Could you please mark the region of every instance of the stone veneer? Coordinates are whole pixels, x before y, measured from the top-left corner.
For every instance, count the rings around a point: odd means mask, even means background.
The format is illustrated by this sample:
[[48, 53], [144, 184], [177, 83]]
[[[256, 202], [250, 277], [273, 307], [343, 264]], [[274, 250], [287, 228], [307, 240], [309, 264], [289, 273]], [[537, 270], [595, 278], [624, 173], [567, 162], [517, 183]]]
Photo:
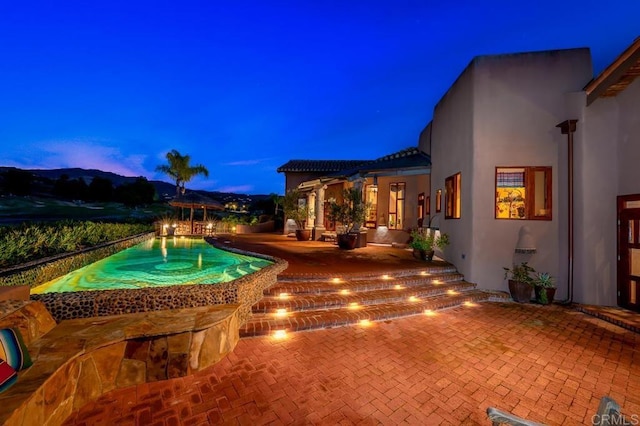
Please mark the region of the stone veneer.
[[207, 237], [204, 239], [218, 248], [233, 252], [266, 259], [275, 263], [260, 270], [226, 283], [169, 286], [163, 287], [150, 287], [139, 289], [128, 289], [36, 294], [31, 295], [31, 299], [43, 302], [56, 321], [79, 318], [83, 318], [193, 307], [227, 304], [240, 304], [238, 316], [241, 324], [244, 324], [251, 315], [251, 306], [263, 296], [263, 291], [277, 281], [277, 275], [288, 267], [288, 263], [281, 259], [231, 248], [219, 243], [215, 238]]
[[43, 304], [22, 300], [8, 300], [6, 301], [0, 301], [0, 328], [8, 328], [10, 327], [17, 328], [20, 332], [27, 347], [34, 341], [50, 331], [57, 325]]
[[0, 312], [5, 314], [0, 323], [19, 317], [17, 311], [26, 311], [23, 316], [41, 325], [35, 327], [40, 331], [29, 338], [28, 349], [34, 362], [32, 366], [19, 373], [18, 382], [0, 395], [0, 425], [60, 425], [74, 411], [109, 391], [139, 384], [188, 375], [213, 365], [233, 350], [238, 341], [239, 305], [211, 306], [64, 321], [43, 335], [34, 337], [53, 323], [53, 319], [35, 318], [40, 315], [48, 315], [40, 302], [0, 302]]

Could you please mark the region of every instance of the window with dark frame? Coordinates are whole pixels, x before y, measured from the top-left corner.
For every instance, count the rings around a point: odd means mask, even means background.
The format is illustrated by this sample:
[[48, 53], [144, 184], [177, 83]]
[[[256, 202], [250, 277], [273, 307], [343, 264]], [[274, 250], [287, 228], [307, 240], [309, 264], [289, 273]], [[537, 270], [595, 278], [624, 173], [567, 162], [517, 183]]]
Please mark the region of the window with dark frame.
[[525, 166], [523, 167], [496, 167], [495, 194], [495, 219], [523, 220], [552, 220], [552, 167], [535, 167]]
[[390, 183], [389, 200], [389, 212], [388, 229], [403, 229], [404, 224], [405, 202], [405, 192], [406, 184], [403, 182]]
[[460, 192], [461, 182], [461, 173], [457, 173], [454, 175], [450, 176], [445, 179], [445, 219], [459, 219], [461, 216], [461, 196]]
[[378, 185], [366, 185], [365, 190], [365, 202], [368, 206], [366, 214], [366, 218], [365, 225], [368, 228], [377, 228], [377, 211], [378, 189]]
[[424, 220], [425, 214], [425, 194], [423, 193], [419, 193], [421, 194], [418, 194], [417, 212], [418, 226], [422, 228]]

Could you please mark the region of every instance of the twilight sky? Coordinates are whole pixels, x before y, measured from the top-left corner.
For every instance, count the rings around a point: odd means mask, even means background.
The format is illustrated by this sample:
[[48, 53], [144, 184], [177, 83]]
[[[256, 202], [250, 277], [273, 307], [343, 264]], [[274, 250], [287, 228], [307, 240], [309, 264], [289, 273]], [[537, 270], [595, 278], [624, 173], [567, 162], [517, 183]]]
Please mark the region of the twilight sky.
[[305, 0], [301, 1], [145, 0], [0, 1], [0, 165], [27, 168], [91, 167], [126, 175], [169, 180], [153, 171], [168, 151], [174, 148], [210, 169], [210, 178], [193, 180], [187, 188], [251, 193], [284, 192], [284, 177], [275, 169], [290, 159], [373, 159], [417, 144], [418, 134], [432, 117], [433, 107], [475, 55], [590, 46], [597, 74], [640, 35], [640, 0], [439, 1], [425, 0]]

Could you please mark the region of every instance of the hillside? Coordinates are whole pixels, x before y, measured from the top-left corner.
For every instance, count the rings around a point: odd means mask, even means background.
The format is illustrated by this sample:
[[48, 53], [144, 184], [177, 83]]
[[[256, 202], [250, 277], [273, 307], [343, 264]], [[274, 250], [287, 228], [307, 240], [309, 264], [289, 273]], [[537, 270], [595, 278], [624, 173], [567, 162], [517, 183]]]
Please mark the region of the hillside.
[[[0, 192], [7, 192], [3, 185], [4, 176], [9, 172], [25, 172], [30, 173], [33, 177], [32, 184], [35, 194], [41, 196], [53, 196], [53, 183], [65, 174], [72, 180], [82, 178], [88, 186], [95, 177], [98, 177], [110, 180], [115, 187], [135, 182], [139, 177], [127, 177], [110, 172], [93, 169], [71, 168], [49, 169], [21, 169], [10, 167], [0, 167]], [[195, 191], [223, 203], [231, 202], [248, 203], [268, 198], [270, 195], [260, 194], [253, 195], [212, 191], [196, 190]], [[149, 182], [155, 187], [156, 193], [160, 199], [170, 199], [175, 193], [175, 185], [164, 181], [150, 180]]]

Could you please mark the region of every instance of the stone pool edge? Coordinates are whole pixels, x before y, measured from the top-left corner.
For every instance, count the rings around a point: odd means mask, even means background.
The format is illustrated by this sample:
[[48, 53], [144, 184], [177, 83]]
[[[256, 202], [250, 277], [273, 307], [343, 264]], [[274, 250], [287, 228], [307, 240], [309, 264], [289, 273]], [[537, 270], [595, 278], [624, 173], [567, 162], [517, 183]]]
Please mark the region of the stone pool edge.
[[273, 262], [273, 264], [262, 269], [229, 282], [212, 285], [180, 285], [154, 288], [130, 289], [37, 294], [31, 295], [31, 300], [41, 301], [58, 323], [63, 320], [166, 310], [228, 304], [239, 304], [238, 319], [241, 327], [251, 315], [251, 306], [263, 296], [263, 291], [277, 282], [277, 275], [289, 266], [285, 260], [257, 253], [230, 248], [210, 237], [204, 237], [205, 241], [217, 248], [231, 252], [248, 255]]

